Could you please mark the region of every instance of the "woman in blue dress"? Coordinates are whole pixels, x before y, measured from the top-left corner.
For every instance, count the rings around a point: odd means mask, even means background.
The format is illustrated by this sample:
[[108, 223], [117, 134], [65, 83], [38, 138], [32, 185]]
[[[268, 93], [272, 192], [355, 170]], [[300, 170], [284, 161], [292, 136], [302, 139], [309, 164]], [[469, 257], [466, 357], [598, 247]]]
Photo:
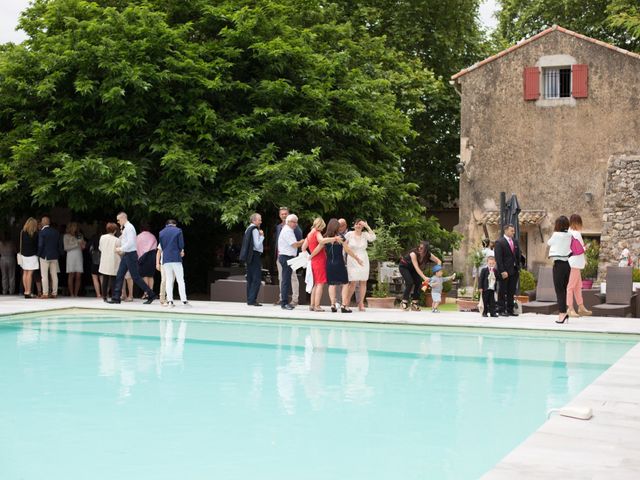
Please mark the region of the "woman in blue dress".
[[337, 237], [337, 241], [325, 245], [327, 260], [327, 282], [329, 286], [329, 295], [331, 303], [331, 312], [338, 312], [337, 295], [337, 286], [342, 285], [342, 300], [340, 308], [341, 312], [346, 313], [350, 313], [353, 311], [348, 307], [349, 301], [349, 290], [346, 286], [349, 282], [345, 259], [345, 253], [353, 258], [361, 265], [363, 264], [362, 260], [352, 251], [342, 237], [338, 235], [339, 223], [336, 218], [332, 218], [328, 223], [325, 237]]

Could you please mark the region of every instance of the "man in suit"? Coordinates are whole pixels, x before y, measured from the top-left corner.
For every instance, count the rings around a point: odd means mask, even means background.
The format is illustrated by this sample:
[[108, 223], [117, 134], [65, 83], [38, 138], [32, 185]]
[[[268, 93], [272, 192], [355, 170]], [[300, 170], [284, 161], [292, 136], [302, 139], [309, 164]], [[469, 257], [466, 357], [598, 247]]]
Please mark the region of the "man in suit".
[[[41, 220], [41, 230], [38, 236], [38, 254], [40, 265], [43, 291], [42, 298], [57, 298], [58, 288], [59, 257], [62, 250], [59, 232], [50, 226], [50, 218], [44, 215]], [[51, 289], [49, 292], [49, 276], [51, 276]]]
[[504, 235], [495, 242], [495, 255], [498, 273], [498, 311], [501, 316], [518, 316], [514, 312], [514, 296], [516, 292], [516, 288], [519, 278], [520, 260], [521, 254], [518, 240], [514, 238], [515, 230], [514, 225], [508, 224], [504, 228]]
[[260, 228], [262, 221], [261, 214], [255, 213], [250, 216], [250, 224], [247, 228], [244, 235], [240, 256], [240, 260], [246, 262], [247, 274], [246, 272], [247, 288], [247, 304], [253, 306], [263, 306], [257, 300], [261, 284], [261, 276], [262, 266], [261, 257], [263, 253], [264, 232]]

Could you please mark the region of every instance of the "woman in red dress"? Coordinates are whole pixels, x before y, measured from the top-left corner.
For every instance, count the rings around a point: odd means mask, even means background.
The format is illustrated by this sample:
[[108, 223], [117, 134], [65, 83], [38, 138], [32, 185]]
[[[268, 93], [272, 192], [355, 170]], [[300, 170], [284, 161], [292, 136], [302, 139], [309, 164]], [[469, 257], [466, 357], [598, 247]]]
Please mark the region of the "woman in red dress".
[[310, 297], [310, 310], [315, 311], [324, 311], [320, 306], [325, 284], [327, 283], [326, 262], [326, 252], [324, 246], [326, 243], [330, 243], [336, 240], [336, 237], [324, 238], [321, 232], [325, 229], [326, 225], [322, 218], [318, 217], [313, 221], [312, 229], [309, 233], [302, 247], [303, 252], [308, 248], [311, 253], [311, 265], [313, 276], [313, 286]]

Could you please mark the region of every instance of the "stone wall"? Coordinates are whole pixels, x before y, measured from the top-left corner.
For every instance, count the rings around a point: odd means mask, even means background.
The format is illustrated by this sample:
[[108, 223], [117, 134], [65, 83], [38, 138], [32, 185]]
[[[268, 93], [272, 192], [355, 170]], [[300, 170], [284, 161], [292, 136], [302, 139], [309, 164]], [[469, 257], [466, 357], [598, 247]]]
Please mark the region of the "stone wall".
[[601, 240], [599, 278], [603, 279], [605, 275], [607, 266], [617, 265], [622, 251], [626, 246], [630, 250], [635, 260], [640, 254], [640, 155], [615, 155], [610, 158], [608, 163], [603, 214], [603, 224]]

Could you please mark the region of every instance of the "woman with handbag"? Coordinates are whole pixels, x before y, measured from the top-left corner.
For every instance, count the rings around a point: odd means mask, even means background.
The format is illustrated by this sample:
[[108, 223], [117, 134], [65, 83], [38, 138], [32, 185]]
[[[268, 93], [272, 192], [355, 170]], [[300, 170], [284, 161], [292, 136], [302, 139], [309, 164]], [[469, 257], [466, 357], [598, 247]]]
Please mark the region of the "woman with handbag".
[[564, 323], [568, 321], [569, 315], [567, 312], [567, 286], [569, 281], [570, 273], [569, 259], [572, 255], [571, 250], [571, 242], [572, 236], [568, 231], [570, 225], [569, 220], [566, 216], [561, 216], [556, 219], [554, 227], [554, 233], [547, 242], [549, 246], [549, 256], [553, 261], [553, 281], [557, 299], [559, 315], [555, 323]]
[[[571, 268], [569, 280], [567, 287], [567, 297], [568, 313], [570, 317], [589, 316], [593, 313], [585, 308], [581, 290], [582, 286], [581, 270], [586, 267], [585, 247], [581, 232], [583, 226], [580, 214], [572, 214], [570, 218], [570, 227], [568, 231], [572, 236], [571, 243], [571, 250], [572, 254], [568, 261]], [[577, 313], [573, 307], [574, 299], [578, 307]]]
[[21, 232], [20, 241], [20, 251], [17, 256], [17, 263], [22, 267], [23, 273], [22, 278], [24, 290], [24, 298], [36, 298], [31, 292], [33, 281], [33, 272], [39, 269], [39, 259], [37, 255], [38, 245], [38, 223], [35, 218], [29, 217], [26, 221]]

